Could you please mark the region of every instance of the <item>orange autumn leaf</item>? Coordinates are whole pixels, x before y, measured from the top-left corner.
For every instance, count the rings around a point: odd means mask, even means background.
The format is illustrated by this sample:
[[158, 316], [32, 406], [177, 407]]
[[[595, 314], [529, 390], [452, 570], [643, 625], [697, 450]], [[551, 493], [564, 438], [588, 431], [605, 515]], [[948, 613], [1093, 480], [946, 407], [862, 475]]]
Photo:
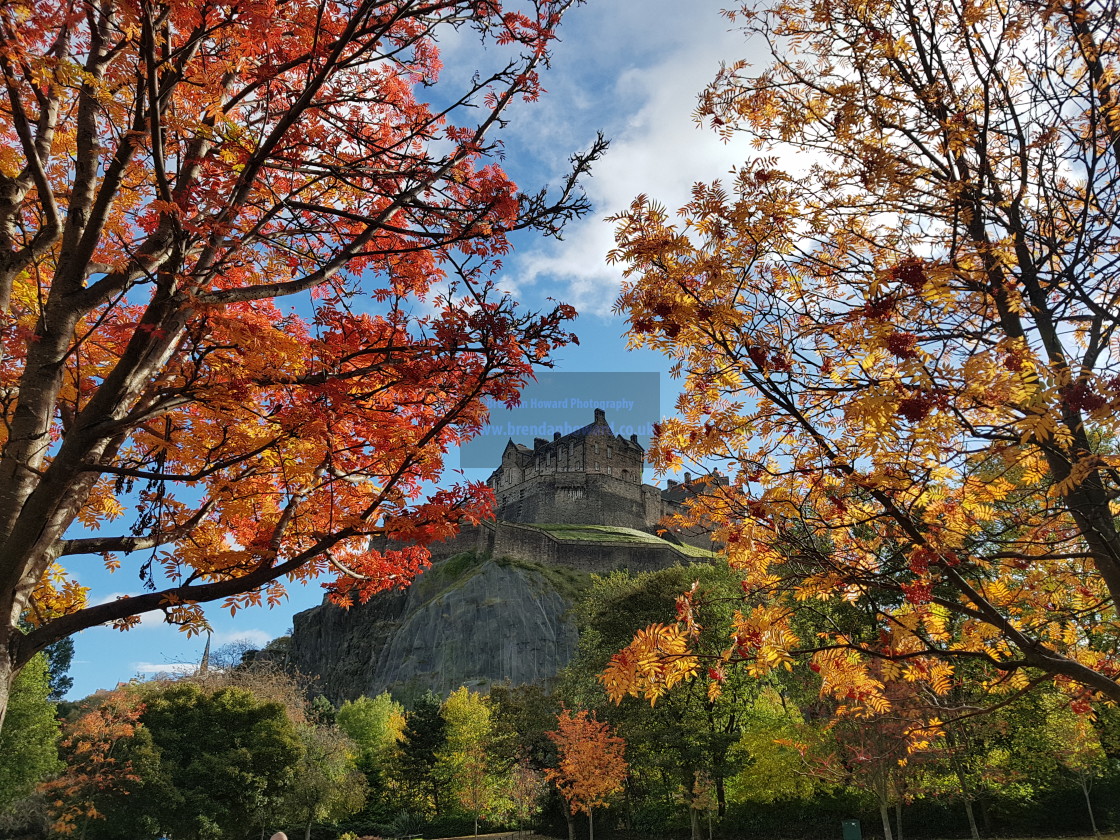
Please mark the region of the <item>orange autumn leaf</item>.
[[[500, 1], [423, 4], [314, 0], [277, 8], [271, 0], [208, 3], [111, 1], [95, 6], [14, 0], [0, 8], [0, 231], [0, 476], [0, 683], [51, 641], [101, 623], [126, 628], [153, 609], [191, 633], [204, 626], [203, 603], [221, 601], [230, 609], [282, 600], [285, 582], [328, 576], [330, 598], [345, 605], [406, 583], [428, 562], [425, 546], [491, 514], [492, 495], [478, 482], [429, 490], [443, 476], [445, 453], [483, 428], [490, 400], [511, 405], [535, 370], [569, 339], [570, 306], [526, 312], [490, 280], [515, 231], [553, 232], [589, 207], [576, 182], [606, 144], [574, 157], [572, 176], [558, 194], [523, 194], [497, 163], [498, 137], [510, 102], [534, 98], [561, 18], [574, 0], [544, 0], [514, 11]], [[493, 74], [440, 79], [440, 33], [470, 29], [510, 61]], [[63, 570], [80, 555], [100, 555], [108, 569], [128, 570], [133, 596], [91, 606]], [[423, 98], [434, 84], [436, 106]]]
[[[959, 685], [964, 661], [983, 669], [982, 686], [1004, 696], [1050, 679], [1064, 689], [1120, 700], [1120, 661], [1115, 652], [1120, 592], [1120, 333], [1120, 119], [1113, 81], [1120, 69], [1120, 22], [1111, 8], [1074, 1], [1040, 7], [1027, 2], [791, 2], [741, 4], [728, 14], [762, 43], [778, 44], [767, 67], [729, 62], [699, 99], [696, 119], [759, 150], [723, 181], [696, 184], [677, 214], [643, 195], [617, 216], [615, 260], [627, 273], [617, 308], [629, 319], [631, 346], [661, 351], [683, 379], [676, 414], [659, 423], [649, 456], [659, 470], [717, 465], [733, 474], [694, 499], [673, 527], [714, 525], [730, 565], [743, 575], [744, 601], [724, 660], [758, 674], [804, 662], [824, 697], [852, 714], [881, 715], [890, 706], [891, 686], [920, 684], [928, 698], [946, 697]], [[681, 653], [661, 651], [645, 630], [603, 674], [611, 694], [655, 697], [678, 678], [669, 666]]]
[[546, 777], [555, 784], [572, 814], [580, 812], [590, 814], [593, 808], [603, 806], [612, 794], [620, 790], [627, 777], [628, 767], [624, 757], [625, 745], [623, 739], [613, 733], [609, 725], [596, 719], [595, 715], [584, 710], [573, 713], [564, 708], [557, 719], [557, 729], [548, 733], [548, 737], [556, 744], [558, 753], [557, 767], [545, 769]]

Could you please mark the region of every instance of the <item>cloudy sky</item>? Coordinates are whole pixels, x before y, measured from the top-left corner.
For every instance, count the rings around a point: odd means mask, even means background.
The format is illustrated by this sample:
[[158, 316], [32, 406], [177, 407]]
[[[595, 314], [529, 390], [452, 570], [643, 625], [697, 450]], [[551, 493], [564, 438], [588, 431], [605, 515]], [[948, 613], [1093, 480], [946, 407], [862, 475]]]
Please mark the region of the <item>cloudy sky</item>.
[[[548, 93], [537, 103], [519, 106], [505, 135], [507, 169], [527, 191], [561, 178], [569, 154], [589, 146], [598, 130], [611, 139], [611, 149], [585, 186], [595, 211], [569, 229], [564, 241], [528, 241], [507, 262], [503, 282], [531, 307], [553, 297], [572, 303], [582, 313], [575, 327], [582, 345], [561, 351], [559, 370], [569, 373], [588, 371], [661, 371], [661, 409], [671, 411], [673, 388], [657, 355], [626, 353], [622, 321], [610, 313], [620, 280], [619, 269], [607, 265], [604, 258], [612, 243], [612, 229], [604, 218], [623, 209], [641, 192], [672, 208], [683, 204], [692, 183], [720, 178], [752, 152], [739, 143], [723, 144], [711, 132], [697, 128], [691, 118], [696, 96], [724, 61], [747, 57], [760, 46], [747, 43], [720, 14], [720, 0], [589, 0], [565, 20], [545, 83]], [[100, 627], [78, 635], [73, 670], [75, 699], [133, 677], [192, 668], [201, 655], [204, 640], [187, 638], [175, 628], [162, 625], [158, 613], [127, 634]], [[215, 647], [243, 640], [257, 647], [289, 630], [292, 614], [319, 603], [323, 594], [317, 586], [292, 586], [288, 603], [272, 610], [245, 610], [234, 619], [215, 608], [209, 611]], [[81, 579], [93, 588], [91, 600], [104, 601], [136, 589], [136, 582], [123, 571], [105, 579]], [[445, 45], [444, 57], [451, 73], [469, 66], [475, 46], [466, 38]]]

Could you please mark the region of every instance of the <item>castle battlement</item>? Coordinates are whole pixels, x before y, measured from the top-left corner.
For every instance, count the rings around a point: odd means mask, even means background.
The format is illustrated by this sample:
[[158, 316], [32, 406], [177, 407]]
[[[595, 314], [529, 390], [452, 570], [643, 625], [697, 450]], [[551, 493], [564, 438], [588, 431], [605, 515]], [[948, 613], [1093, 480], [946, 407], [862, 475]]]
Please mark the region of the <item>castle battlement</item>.
[[655, 532], [661, 519], [677, 510], [687, 496], [692, 477], [686, 474], [684, 484], [673, 482], [664, 490], [643, 482], [644, 450], [634, 434], [629, 438], [614, 434], [602, 409], [595, 409], [593, 422], [566, 435], [555, 434], [552, 440], [536, 438], [532, 447], [509, 440], [503, 452], [501, 463], [486, 481], [497, 497], [497, 520], [516, 523], [564, 523], [626, 527]]

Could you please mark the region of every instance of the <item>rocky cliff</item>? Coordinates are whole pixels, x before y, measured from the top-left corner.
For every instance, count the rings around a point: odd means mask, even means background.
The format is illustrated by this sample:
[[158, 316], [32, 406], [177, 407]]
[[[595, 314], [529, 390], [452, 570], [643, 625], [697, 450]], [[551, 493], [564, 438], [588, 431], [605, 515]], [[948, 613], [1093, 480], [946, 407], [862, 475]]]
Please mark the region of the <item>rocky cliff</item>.
[[294, 616], [291, 654], [293, 666], [302, 673], [319, 677], [316, 688], [335, 703], [388, 690], [405, 701], [428, 688], [444, 694], [462, 685], [486, 691], [492, 683], [523, 684], [547, 680], [569, 661], [577, 644], [577, 632], [566, 612], [577, 594], [587, 584], [587, 573], [517, 560], [494, 560], [471, 552], [438, 561], [406, 590], [382, 594], [348, 612], [327, 603]]

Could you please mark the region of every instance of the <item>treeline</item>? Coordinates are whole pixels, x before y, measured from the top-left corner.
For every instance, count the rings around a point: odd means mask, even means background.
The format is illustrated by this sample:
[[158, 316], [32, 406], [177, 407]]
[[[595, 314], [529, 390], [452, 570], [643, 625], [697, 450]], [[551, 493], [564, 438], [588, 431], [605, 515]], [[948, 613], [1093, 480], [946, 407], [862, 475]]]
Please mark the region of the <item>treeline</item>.
[[[922, 693], [923, 680], [893, 680], [889, 708], [858, 711], [821, 698], [820, 674], [809, 665], [790, 664], [760, 678], [719, 664], [731, 626], [744, 627], [738, 577], [727, 568], [707, 565], [642, 574], [595, 577], [575, 608], [581, 636], [577, 657], [551, 686], [494, 687], [487, 696], [463, 686], [445, 698], [428, 693], [401, 703], [387, 693], [334, 706], [321, 696], [309, 701], [306, 687], [277, 667], [276, 656], [252, 654], [187, 678], [132, 684], [56, 708], [50, 699], [52, 670], [47, 659], [38, 659], [21, 674], [0, 744], [0, 838], [58, 837], [202, 840], [266, 836], [279, 829], [306, 838], [448, 836], [533, 827], [558, 836], [703, 837], [839, 837], [842, 820], [860, 819], [865, 837], [970, 837], [1086, 833], [1120, 827], [1120, 715], [1110, 708], [1071, 703], [1043, 686], [1022, 695], [977, 667], [968, 695]], [[633, 697], [613, 705], [599, 680], [606, 664], [643, 626], [672, 617], [674, 600], [695, 584], [690, 604], [695, 650], [710, 652], [708, 679], [684, 680], [651, 704]], [[814, 619], [860, 633], [858, 609], [821, 611]], [[1001, 697], [1004, 704], [984, 716], [970, 713]]]

